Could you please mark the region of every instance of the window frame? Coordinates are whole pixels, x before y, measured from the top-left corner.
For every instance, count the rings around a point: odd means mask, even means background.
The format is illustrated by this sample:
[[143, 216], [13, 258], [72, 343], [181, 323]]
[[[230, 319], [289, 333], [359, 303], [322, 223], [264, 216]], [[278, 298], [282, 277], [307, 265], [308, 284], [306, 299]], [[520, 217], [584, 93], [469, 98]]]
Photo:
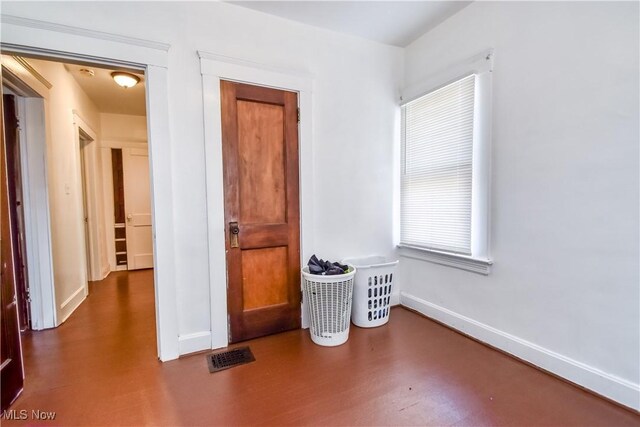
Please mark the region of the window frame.
[[[468, 76], [474, 73], [476, 77], [475, 87], [472, 162], [471, 231], [471, 256], [457, 253], [404, 244], [400, 242], [400, 234], [398, 229], [397, 236], [399, 252], [402, 257], [422, 260], [483, 274], [489, 274], [493, 262], [490, 256], [490, 188], [492, 101], [492, 78], [494, 54], [493, 49], [488, 49], [480, 54], [447, 69], [447, 71], [435, 74], [416, 85], [405, 88], [400, 99], [399, 108], [423, 96]], [[401, 175], [404, 168], [404, 159], [400, 158], [399, 170]], [[404, 140], [401, 136], [400, 143], [404, 146]], [[402, 207], [398, 206], [398, 212]], [[400, 214], [396, 217], [401, 218]]]

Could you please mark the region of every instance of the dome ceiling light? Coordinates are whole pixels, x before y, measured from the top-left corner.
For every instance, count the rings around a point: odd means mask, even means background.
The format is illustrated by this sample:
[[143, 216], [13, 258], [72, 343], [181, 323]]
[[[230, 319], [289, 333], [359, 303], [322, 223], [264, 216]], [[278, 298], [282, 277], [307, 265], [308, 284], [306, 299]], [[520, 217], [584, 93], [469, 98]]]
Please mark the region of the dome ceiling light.
[[124, 88], [130, 88], [134, 86], [141, 81], [138, 76], [129, 73], [123, 72], [112, 72], [111, 75], [115, 82], [120, 86]]

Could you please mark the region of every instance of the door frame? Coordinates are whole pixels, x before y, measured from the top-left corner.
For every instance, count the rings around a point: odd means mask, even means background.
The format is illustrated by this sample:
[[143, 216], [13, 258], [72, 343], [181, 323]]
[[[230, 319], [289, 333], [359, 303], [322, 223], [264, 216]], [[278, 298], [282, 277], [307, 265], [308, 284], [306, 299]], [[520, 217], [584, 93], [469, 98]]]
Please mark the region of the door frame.
[[[99, 204], [103, 199], [101, 188], [97, 180], [101, 177], [101, 164], [98, 160], [100, 144], [96, 133], [82, 118], [78, 112], [73, 110], [74, 139], [80, 144], [81, 134], [86, 134], [90, 140], [85, 146], [83, 162], [76, 162], [80, 167], [85, 166], [85, 171], [79, 170], [79, 179], [83, 179], [86, 193], [86, 203], [88, 223], [86, 228], [88, 232], [85, 239], [89, 249], [89, 258], [85, 263], [87, 281], [95, 281], [104, 279], [110, 271], [108, 262], [104, 264], [102, 242], [106, 242], [106, 236], [104, 230], [103, 210]], [[82, 156], [83, 150], [79, 149], [77, 155]], [[85, 291], [88, 295], [88, 283]]]
[[[103, 195], [103, 203], [105, 212], [114, 212], [114, 193], [112, 167], [112, 149], [136, 148], [143, 149], [148, 151], [147, 139], [125, 138], [127, 139], [102, 138], [99, 147], [102, 165]], [[103, 219], [107, 243], [106, 245], [108, 266], [111, 271], [119, 271], [115, 254], [116, 250], [115, 241], [115, 221], [113, 215], [104, 215]]]
[[[225, 246], [224, 194], [220, 90], [220, 80], [227, 80], [259, 86], [297, 92], [300, 112], [299, 133], [299, 152], [300, 232], [301, 264], [312, 255], [314, 222], [312, 134], [312, 98], [314, 79], [306, 73], [293, 70], [285, 70], [270, 66], [240, 59], [199, 51], [203, 88], [204, 126], [208, 234], [211, 323], [210, 335], [202, 332], [197, 345], [193, 342], [181, 342], [181, 350], [187, 351], [192, 348], [219, 348], [228, 346], [227, 272]], [[308, 328], [308, 316], [306, 304], [301, 306], [302, 328]]]
[[19, 58], [13, 57], [9, 60], [3, 60], [2, 84], [10, 88], [17, 96], [19, 116], [21, 120], [19, 145], [20, 144], [25, 227], [27, 269], [31, 300], [30, 304], [31, 324], [32, 329], [39, 330], [56, 327], [58, 321], [57, 316], [54, 282], [48, 189], [48, 169], [46, 159], [46, 146], [47, 130], [45, 119], [51, 84], [39, 74], [35, 73]]
[[2, 51], [69, 61], [87, 62], [145, 70], [147, 120], [152, 191], [152, 218], [154, 234], [154, 280], [158, 358], [163, 361], [175, 359], [179, 357], [177, 299], [175, 265], [175, 238], [173, 230], [173, 171], [171, 159], [171, 135], [168, 92], [168, 53], [170, 45], [162, 43], [8, 15], [1, 15], [1, 46]]

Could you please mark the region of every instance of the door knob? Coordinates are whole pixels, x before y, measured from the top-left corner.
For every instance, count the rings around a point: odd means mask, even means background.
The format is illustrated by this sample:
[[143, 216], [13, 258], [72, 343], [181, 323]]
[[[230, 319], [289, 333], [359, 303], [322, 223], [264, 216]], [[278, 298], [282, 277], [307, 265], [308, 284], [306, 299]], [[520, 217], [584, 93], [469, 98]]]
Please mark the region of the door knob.
[[127, 217], [127, 221], [129, 222], [131, 221], [133, 217], [132, 214], [128, 214]]
[[230, 232], [233, 234], [239, 234], [239, 227], [237, 222], [231, 222], [230, 225]]
[[231, 248], [235, 248], [239, 247], [238, 239], [238, 235], [240, 230], [237, 222], [230, 222], [229, 224], [230, 236], [230, 246]]

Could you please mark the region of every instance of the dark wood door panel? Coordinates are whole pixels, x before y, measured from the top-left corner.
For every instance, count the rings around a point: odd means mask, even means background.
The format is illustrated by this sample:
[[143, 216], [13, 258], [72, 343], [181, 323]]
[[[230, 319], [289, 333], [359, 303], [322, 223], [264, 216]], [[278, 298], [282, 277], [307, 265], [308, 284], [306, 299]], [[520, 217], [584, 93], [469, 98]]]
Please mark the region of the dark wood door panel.
[[236, 100], [254, 101], [260, 103], [264, 103], [276, 105], [285, 105], [286, 100], [285, 98], [288, 92], [276, 89], [258, 86], [228, 82], [224, 82], [235, 85]]
[[250, 101], [238, 100], [237, 104], [238, 142], [238, 165], [239, 197], [239, 221], [243, 224], [286, 223], [286, 183], [284, 135], [284, 110], [283, 106]]
[[278, 247], [247, 250], [242, 250], [242, 266], [243, 278], [242, 282], [243, 302], [243, 311], [279, 305], [288, 303], [287, 256], [287, 247], [282, 246]]
[[[15, 400], [22, 390], [23, 386], [22, 355], [20, 343], [14, 269], [14, 263], [12, 243], [9, 200], [9, 190], [6, 159], [6, 138], [12, 135], [5, 135], [4, 120], [0, 120], [0, 127], [1, 141], [0, 154], [0, 240], [1, 259], [0, 274], [1, 279], [0, 300], [0, 352], [1, 356], [0, 365], [0, 410], [4, 411]], [[4, 112], [4, 99], [0, 105]]]
[[12, 95], [3, 95], [3, 107], [6, 166], [8, 192], [9, 216], [14, 267], [16, 294], [18, 310], [19, 329], [23, 331], [31, 328], [31, 320], [26, 249], [25, 223], [23, 207], [22, 176], [20, 163], [19, 122], [17, 111], [16, 97]]
[[[228, 303], [231, 343], [300, 327], [299, 189], [297, 111], [297, 93], [222, 81], [221, 86], [223, 155], [224, 166], [226, 237], [228, 288]], [[231, 234], [231, 223], [237, 223], [237, 235]]]
[[242, 341], [286, 331], [300, 328], [300, 320], [296, 321], [295, 317], [300, 315], [300, 311], [291, 308], [289, 304], [281, 304], [262, 309], [248, 310], [243, 315], [243, 331], [240, 339], [234, 339], [233, 342]]
[[280, 246], [287, 246], [289, 242], [289, 225], [285, 223], [286, 224], [274, 224], [254, 225], [256, 224], [243, 225], [241, 231], [239, 239], [239, 245], [242, 250]]

